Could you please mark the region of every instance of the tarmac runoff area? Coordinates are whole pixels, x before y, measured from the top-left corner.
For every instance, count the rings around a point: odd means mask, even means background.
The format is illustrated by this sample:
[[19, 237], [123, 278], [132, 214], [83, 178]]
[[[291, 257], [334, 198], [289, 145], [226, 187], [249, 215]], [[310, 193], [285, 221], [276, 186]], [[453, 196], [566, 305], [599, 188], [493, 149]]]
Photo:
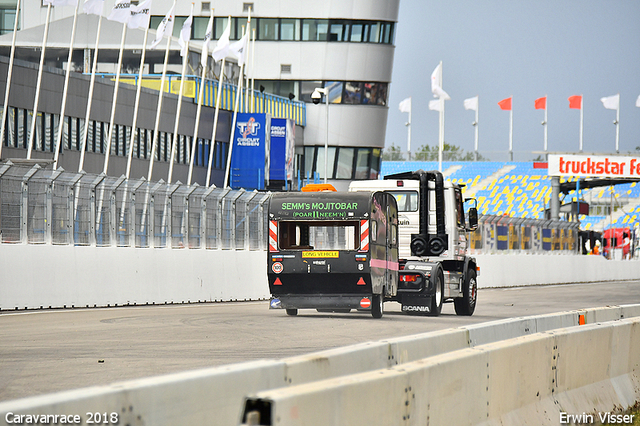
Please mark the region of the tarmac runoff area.
[[411, 316], [401, 313], [399, 304], [393, 302], [385, 303], [385, 315], [377, 321], [367, 312], [354, 312], [347, 314], [326, 314], [302, 309], [297, 317], [288, 317], [283, 310], [268, 310], [269, 301], [88, 309], [28, 311], [3, 311], [0, 315], [0, 401], [145, 377], [259, 359], [278, 359], [362, 342], [415, 334], [507, 318], [552, 313], [584, 308], [640, 303], [640, 281], [479, 289], [477, 310], [472, 317], [455, 316], [452, 304], [446, 304], [440, 317]]

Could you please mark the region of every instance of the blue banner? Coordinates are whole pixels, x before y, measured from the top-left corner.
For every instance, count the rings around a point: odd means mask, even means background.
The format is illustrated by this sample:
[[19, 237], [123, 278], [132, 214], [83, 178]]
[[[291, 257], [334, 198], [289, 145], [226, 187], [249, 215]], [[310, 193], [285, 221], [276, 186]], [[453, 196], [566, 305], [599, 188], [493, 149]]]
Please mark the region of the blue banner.
[[238, 113], [233, 139], [233, 149], [231, 161], [231, 169], [230, 186], [234, 189], [244, 188], [250, 190], [256, 189], [261, 190], [265, 189], [265, 181], [268, 177], [269, 171], [270, 125], [270, 115], [262, 113]]
[[500, 250], [507, 250], [508, 248], [508, 230], [509, 230], [507, 226], [501, 226], [499, 224], [496, 228], [497, 238], [497, 249]]
[[550, 229], [542, 229], [542, 249], [545, 251], [551, 251], [552, 249], [552, 230]]
[[271, 123], [270, 154], [270, 174], [269, 179], [273, 181], [291, 181], [293, 178], [293, 163], [295, 138], [294, 131], [294, 124], [293, 120], [281, 118], [272, 118]]

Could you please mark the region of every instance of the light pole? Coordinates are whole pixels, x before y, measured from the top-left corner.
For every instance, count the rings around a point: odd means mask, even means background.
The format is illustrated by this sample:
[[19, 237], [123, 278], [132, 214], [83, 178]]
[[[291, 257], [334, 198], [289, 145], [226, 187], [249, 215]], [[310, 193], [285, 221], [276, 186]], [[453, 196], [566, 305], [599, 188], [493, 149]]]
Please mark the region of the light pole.
[[324, 163], [325, 161], [324, 170], [324, 183], [327, 184], [328, 166], [328, 151], [329, 129], [329, 90], [326, 86], [325, 88], [315, 88], [315, 89], [311, 96], [312, 100], [314, 104], [319, 104], [323, 94], [325, 97], [326, 111], [325, 132]]

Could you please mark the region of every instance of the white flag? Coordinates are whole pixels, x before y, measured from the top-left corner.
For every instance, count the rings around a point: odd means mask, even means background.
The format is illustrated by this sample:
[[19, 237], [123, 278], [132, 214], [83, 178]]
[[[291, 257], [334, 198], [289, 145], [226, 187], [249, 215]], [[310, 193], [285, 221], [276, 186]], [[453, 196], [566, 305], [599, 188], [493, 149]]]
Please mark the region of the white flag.
[[640, 97], [639, 95], [636, 101], [636, 107], [640, 107]]
[[619, 102], [620, 96], [618, 93], [617, 95], [613, 95], [608, 97], [604, 97], [600, 99], [606, 109], [618, 110], [619, 108]]
[[439, 111], [443, 111], [444, 102], [444, 98], [440, 98], [433, 100], [429, 101], [429, 103], [428, 107], [430, 110]]
[[130, 14], [131, 14], [130, 18], [128, 22], [128, 27], [132, 29], [141, 28], [145, 29], [149, 27], [150, 17], [150, 12], [152, 0], [147, 0], [137, 5], [131, 6]]
[[131, 16], [131, 5], [130, 0], [118, 0], [114, 5], [112, 10], [110, 14], [106, 19], [120, 22], [126, 24], [129, 20]]
[[202, 67], [207, 67], [207, 62], [208, 54], [210, 46], [209, 47], [212, 36], [214, 18], [213, 12], [209, 20], [208, 25], [206, 29], [204, 38], [201, 59], [201, 63]]
[[216, 46], [213, 50], [212, 55], [213, 58], [216, 62], [228, 56], [229, 52], [229, 48], [230, 42], [229, 43], [230, 31], [230, 19], [227, 26], [217, 42]]
[[103, 15], [102, 14], [103, 12], [104, 0], [85, 0], [84, 4], [83, 5], [83, 11], [87, 14]]
[[180, 37], [178, 42], [181, 47], [181, 51], [180, 53], [183, 58], [187, 54], [188, 44], [190, 40], [191, 36], [191, 30], [193, 18], [193, 4], [192, 2], [191, 12], [189, 17], [185, 21], [183, 25], [180, 33]]
[[[168, 35], [169, 39], [172, 35], [175, 18], [174, 12], [175, 6], [175, 2], [170, 10], [163, 19], [161, 23], [158, 25], [155, 39], [149, 48], [153, 49], [160, 43], [164, 35]], [[170, 40], [167, 42], [170, 43]]]
[[469, 98], [464, 100], [464, 108], [467, 110], [472, 110], [477, 111], [478, 109], [478, 96], [475, 97], [471, 98]]
[[55, 7], [56, 6], [74, 6], [74, 8], [77, 4], [77, 0], [43, 0], [43, 5], [50, 5]]
[[399, 110], [402, 112], [411, 113], [411, 106], [412, 100], [411, 102], [411, 97], [409, 97], [400, 102], [399, 106]]
[[442, 89], [440, 81], [441, 82], [442, 64], [438, 64], [438, 65], [431, 75], [431, 87], [434, 97], [444, 98], [446, 100], [450, 100], [449, 95]]
[[241, 39], [233, 43], [229, 47], [229, 52], [228, 56], [235, 57], [238, 61], [238, 65], [243, 65], [245, 62], [245, 57], [248, 37], [248, 33], [245, 33]]

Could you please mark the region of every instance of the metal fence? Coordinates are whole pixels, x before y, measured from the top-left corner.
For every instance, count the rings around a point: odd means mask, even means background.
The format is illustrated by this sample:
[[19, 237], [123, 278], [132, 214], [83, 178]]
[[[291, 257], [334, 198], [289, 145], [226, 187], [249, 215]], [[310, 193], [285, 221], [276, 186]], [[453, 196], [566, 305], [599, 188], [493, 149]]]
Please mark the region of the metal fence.
[[579, 223], [573, 222], [517, 218], [506, 216], [484, 215], [479, 218], [478, 230], [470, 234], [470, 250], [472, 254], [519, 253], [551, 253], [558, 254], [562, 253], [573, 254], [579, 253]]
[[10, 162], [0, 165], [0, 242], [89, 246], [146, 247], [168, 248], [262, 250], [266, 248], [266, 203], [270, 194], [263, 192], [202, 187], [197, 184], [189, 186], [179, 183], [149, 182], [144, 179], [130, 179], [82, 173], [74, 173], [43, 168], [38, 165], [28, 166], [14, 164]]

